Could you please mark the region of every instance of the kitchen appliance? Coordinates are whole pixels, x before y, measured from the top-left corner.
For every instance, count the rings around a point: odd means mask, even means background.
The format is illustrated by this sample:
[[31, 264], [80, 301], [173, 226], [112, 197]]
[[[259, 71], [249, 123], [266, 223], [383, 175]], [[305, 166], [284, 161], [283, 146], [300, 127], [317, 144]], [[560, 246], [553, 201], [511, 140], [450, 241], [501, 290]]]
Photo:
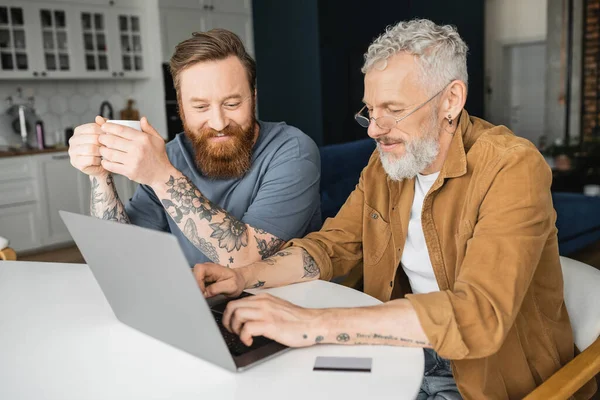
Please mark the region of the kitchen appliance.
[[8, 96], [6, 100], [8, 106], [5, 112], [0, 115], [0, 146], [25, 149], [30, 148], [39, 148], [36, 130], [36, 123], [41, 120], [34, 110], [34, 97], [23, 98], [20, 88], [17, 89], [18, 97]]

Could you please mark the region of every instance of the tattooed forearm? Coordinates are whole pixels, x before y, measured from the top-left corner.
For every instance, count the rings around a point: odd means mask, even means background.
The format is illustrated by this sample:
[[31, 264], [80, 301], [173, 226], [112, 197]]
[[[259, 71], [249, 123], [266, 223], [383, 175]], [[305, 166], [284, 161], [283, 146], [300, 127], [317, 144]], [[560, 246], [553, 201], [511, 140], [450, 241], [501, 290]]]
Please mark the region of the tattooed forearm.
[[[236, 267], [267, 258], [277, 252], [284, 242], [262, 230], [251, 227], [205, 197], [191, 180], [177, 171], [169, 176], [167, 181], [153, 188], [165, 210], [193, 244], [214, 262], [219, 263], [218, 259], [225, 265], [229, 267]], [[256, 246], [252, 244], [252, 240], [256, 240]]]
[[264, 286], [265, 285], [265, 281], [262, 281], [258, 280], [258, 282], [250, 288], [259, 288]]
[[342, 333], [338, 335], [337, 334], [336, 340], [339, 342], [348, 342], [350, 340], [350, 336], [346, 333]]
[[104, 180], [100, 180], [96, 177], [92, 177], [91, 184], [91, 205], [90, 207], [91, 215], [102, 219], [130, 224], [129, 218], [125, 211], [124, 207], [118, 196], [118, 194], [111, 174], [108, 174]]
[[248, 244], [248, 237], [247, 226], [242, 222], [227, 215], [221, 223], [214, 223], [209, 225], [213, 231], [210, 237], [218, 239], [219, 248], [225, 248], [228, 252], [232, 252], [234, 249], [239, 251], [241, 247], [246, 247]]
[[177, 178], [170, 176], [169, 180], [166, 184], [168, 188], [166, 192], [170, 195], [170, 199], [160, 199], [163, 205], [176, 223], [180, 223], [184, 215], [192, 213], [197, 214], [201, 220], [205, 219], [210, 222], [213, 216], [225, 211], [204, 197], [188, 178], [184, 176]]
[[303, 261], [304, 274], [303, 274], [302, 278], [312, 278], [320, 274], [320, 270], [315, 261], [312, 257], [307, 251], [303, 249], [302, 251]]
[[385, 335], [374, 333], [370, 334], [356, 333], [356, 339], [362, 341], [367, 340], [371, 340], [375, 343], [380, 342], [399, 342], [408, 345], [431, 346], [431, 344], [425, 341], [415, 340], [407, 338], [399, 337], [392, 335]]
[[285, 242], [284, 240], [271, 236], [269, 243], [264, 239], [260, 239], [260, 237], [254, 236], [257, 243], [259, 253], [262, 259], [264, 260], [269, 257], [276, 253], [279, 249]]
[[283, 257], [288, 256], [292, 254], [290, 251], [284, 250], [285, 251], [280, 251], [276, 253], [270, 257], [262, 260], [261, 262], [263, 262], [269, 265], [274, 265], [279, 261], [275, 258], [279, 257]]
[[184, 233], [187, 238], [208, 258], [215, 263], [219, 264], [220, 260], [217, 252], [215, 248], [212, 244], [208, 242], [204, 239], [199, 237], [196, 225], [192, 219], [188, 219], [184, 227]]

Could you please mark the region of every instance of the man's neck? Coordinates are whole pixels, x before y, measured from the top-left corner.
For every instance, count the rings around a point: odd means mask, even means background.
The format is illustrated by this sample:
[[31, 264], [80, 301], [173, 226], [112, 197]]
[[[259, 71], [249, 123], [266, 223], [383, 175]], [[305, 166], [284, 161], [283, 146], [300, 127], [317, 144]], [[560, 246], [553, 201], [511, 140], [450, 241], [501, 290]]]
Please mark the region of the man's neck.
[[421, 172], [420, 171], [421, 175], [427, 175], [441, 171], [447, 156], [448, 151], [453, 138], [454, 134], [458, 132], [457, 126], [454, 126], [452, 131], [448, 131], [443, 129], [439, 137], [439, 150], [438, 155], [432, 164]]

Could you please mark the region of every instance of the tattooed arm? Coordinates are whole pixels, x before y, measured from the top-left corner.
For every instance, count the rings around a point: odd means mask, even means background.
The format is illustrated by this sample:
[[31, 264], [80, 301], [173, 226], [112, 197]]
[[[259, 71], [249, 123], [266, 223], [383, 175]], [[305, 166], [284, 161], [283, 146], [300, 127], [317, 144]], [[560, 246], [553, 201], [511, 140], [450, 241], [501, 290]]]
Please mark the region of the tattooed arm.
[[194, 274], [198, 284], [206, 297], [210, 297], [220, 294], [234, 297], [239, 296], [243, 289], [276, 287], [294, 283], [319, 279], [320, 271], [313, 258], [303, 249], [298, 247], [291, 247], [280, 251], [267, 259], [234, 269], [229, 269], [222, 266], [210, 263], [197, 264], [194, 268]]
[[303, 308], [279, 298], [266, 294], [259, 295], [230, 302], [223, 315], [223, 324], [230, 331], [236, 333], [245, 344], [250, 345], [254, 336], [265, 336], [278, 342], [293, 347], [301, 347], [324, 343], [359, 345], [387, 345], [411, 347], [432, 347], [421, 326], [413, 306], [405, 299], [394, 300], [378, 306], [351, 308], [335, 308], [325, 309]]
[[91, 215], [103, 219], [129, 224], [130, 220], [118, 195], [111, 172], [106, 175], [90, 176], [91, 186]]
[[416, 312], [408, 300], [404, 299], [397, 299], [381, 305], [370, 307], [321, 309], [317, 319], [321, 321], [320, 326], [315, 325], [311, 336], [307, 331], [304, 345], [319, 343], [385, 345], [412, 347], [432, 347], [420, 324]]
[[168, 213], [189, 240], [212, 261], [230, 267], [239, 267], [269, 257], [277, 252], [285, 242], [263, 230], [251, 226], [239, 220], [205, 197], [201, 193], [189, 179], [178, 171], [173, 171], [166, 182], [153, 185], [152, 188]]
[[267, 288], [272, 287], [277, 287], [295, 283], [314, 280], [319, 278], [320, 274], [320, 270], [313, 258], [304, 249], [297, 247], [291, 247], [278, 252], [271, 257], [266, 259], [243, 267], [238, 270], [243, 278], [244, 285], [243, 289], [263, 287]]

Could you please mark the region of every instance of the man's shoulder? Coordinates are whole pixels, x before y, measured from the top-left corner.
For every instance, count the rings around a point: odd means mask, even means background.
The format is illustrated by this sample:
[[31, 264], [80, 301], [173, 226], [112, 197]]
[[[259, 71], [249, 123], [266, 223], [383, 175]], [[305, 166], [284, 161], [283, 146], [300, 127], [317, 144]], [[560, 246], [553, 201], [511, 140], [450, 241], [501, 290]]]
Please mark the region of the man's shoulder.
[[467, 150], [467, 157], [472, 160], [487, 163], [514, 154], [524, 157], [528, 157], [543, 158], [533, 143], [526, 139], [518, 136], [506, 126], [502, 125], [494, 125], [484, 120], [475, 117], [471, 117], [472, 123], [472, 138], [471, 143], [465, 143]]
[[183, 132], [176, 135], [174, 139], [170, 141], [166, 144], [166, 152], [169, 159], [176, 167], [180, 167], [179, 163], [186, 163], [184, 153], [190, 150], [186, 150], [186, 146], [184, 142], [187, 140]]
[[172, 140], [166, 143], [166, 149], [168, 153], [171, 152], [181, 152], [181, 148], [182, 142], [184, 139], [184, 132], [177, 134]]
[[261, 121], [260, 124], [264, 134], [262, 150], [264, 152], [273, 154], [275, 158], [288, 158], [293, 159], [302, 158], [317, 162], [319, 161], [319, 151], [317, 146], [313, 139], [298, 128], [287, 124], [284, 122], [265, 122]]

